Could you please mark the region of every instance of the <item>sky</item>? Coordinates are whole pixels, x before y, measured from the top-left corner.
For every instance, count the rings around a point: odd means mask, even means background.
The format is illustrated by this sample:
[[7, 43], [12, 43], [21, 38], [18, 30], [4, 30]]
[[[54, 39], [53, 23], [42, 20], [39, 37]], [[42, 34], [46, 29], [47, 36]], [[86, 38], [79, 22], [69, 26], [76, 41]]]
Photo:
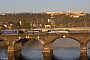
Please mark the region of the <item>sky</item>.
[[18, 12], [16, 13], [25, 12], [48, 12], [57, 11], [55, 12], [59, 11], [57, 12], [70, 11], [78, 12], [81, 11], [85, 11], [89, 13], [90, 13], [90, 0], [0, 0], [0, 13], [5, 13]]

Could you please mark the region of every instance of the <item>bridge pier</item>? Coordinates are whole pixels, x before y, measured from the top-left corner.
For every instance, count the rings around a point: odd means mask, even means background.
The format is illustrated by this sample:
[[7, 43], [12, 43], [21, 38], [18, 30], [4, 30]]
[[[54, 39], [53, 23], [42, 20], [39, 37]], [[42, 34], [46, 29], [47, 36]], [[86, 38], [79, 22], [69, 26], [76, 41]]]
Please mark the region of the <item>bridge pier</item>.
[[80, 52], [82, 53], [87, 52], [87, 44], [85, 43], [81, 43], [80, 46]]
[[80, 46], [80, 60], [88, 60], [87, 55], [87, 44], [85, 43], [81, 43]]
[[19, 51], [9, 52], [8, 53], [8, 60], [20, 60], [18, 59], [22, 60], [19, 58], [22, 58], [22, 54], [21, 50], [17, 50]]
[[47, 53], [46, 52], [49, 53], [53, 50], [53, 43], [47, 43], [43, 45], [42, 53], [45, 53], [43, 52]]
[[23, 49], [22, 48], [22, 44], [20, 43], [15, 44], [14, 41], [13, 43], [9, 43], [8, 46], [8, 52], [12, 52], [15, 51]]
[[84, 51], [84, 52], [80, 54], [80, 60], [88, 60], [87, 53], [87, 51]]
[[41, 60], [53, 60], [54, 56], [53, 54], [53, 50], [51, 51], [49, 52], [51, 53], [45, 52], [41, 53], [43, 54], [43, 59]]
[[7, 49], [8, 53], [8, 60], [14, 60], [22, 57], [22, 44], [20, 43], [15, 44], [13, 41], [12, 43], [8, 43], [8, 51]]

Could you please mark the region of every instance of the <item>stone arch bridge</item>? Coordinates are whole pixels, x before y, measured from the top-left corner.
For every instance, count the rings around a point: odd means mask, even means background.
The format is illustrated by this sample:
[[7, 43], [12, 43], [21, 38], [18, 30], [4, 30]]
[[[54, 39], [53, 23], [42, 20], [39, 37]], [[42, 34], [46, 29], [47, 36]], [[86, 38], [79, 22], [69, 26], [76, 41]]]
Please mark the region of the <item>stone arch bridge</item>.
[[43, 46], [42, 52], [49, 52], [49, 54], [52, 49], [53, 51], [53, 43], [56, 39], [61, 38], [71, 38], [77, 41], [80, 45], [80, 52], [82, 53], [83, 52], [87, 52], [87, 44], [90, 40], [90, 33], [65, 33], [55, 34], [57, 33], [50, 34], [44, 33], [46, 34], [32, 34], [34, 35], [28, 34], [24, 34], [10, 35], [2, 35], [1, 33], [0, 38], [0, 40], [2, 40], [6, 43], [8, 47], [8, 51], [16, 51], [22, 48], [22, 42], [21, 44], [22, 40], [26, 39], [24, 40], [29, 39], [35, 39], [41, 42]]

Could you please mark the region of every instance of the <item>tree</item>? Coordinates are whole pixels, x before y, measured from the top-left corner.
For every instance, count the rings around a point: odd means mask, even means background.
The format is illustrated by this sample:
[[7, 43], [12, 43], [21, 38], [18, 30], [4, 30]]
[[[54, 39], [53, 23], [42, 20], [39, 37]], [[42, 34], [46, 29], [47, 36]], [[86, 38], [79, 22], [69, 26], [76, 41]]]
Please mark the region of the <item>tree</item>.
[[26, 28], [30, 27], [30, 25], [26, 20], [22, 20], [21, 22], [21, 26], [25, 27]]

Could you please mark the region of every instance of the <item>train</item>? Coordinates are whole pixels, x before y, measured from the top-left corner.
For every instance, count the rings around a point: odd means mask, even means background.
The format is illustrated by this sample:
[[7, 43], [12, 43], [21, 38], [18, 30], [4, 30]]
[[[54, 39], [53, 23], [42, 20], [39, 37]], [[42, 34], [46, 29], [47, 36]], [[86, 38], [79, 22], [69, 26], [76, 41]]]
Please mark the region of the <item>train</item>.
[[38, 34], [42, 33], [42, 30], [26, 30], [25, 33], [28, 34]]
[[2, 34], [10, 34], [8, 35], [13, 34], [20, 34], [24, 32], [20, 30], [2, 30]]
[[47, 33], [70, 33], [70, 31], [68, 30], [48, 30]]
[[[27, 30], [24, 32], [23, 32], [19, 30], [2, 30], [2, 34], [19, 34], [23, 33], [28, 34], [41, 34], [42, 32], [42, 30]], [[48, 33], [58, 33], [56, 34], [63, 33], [70, 33], [70, 31], [68, 30], [49, 30], [45, 32]]]

